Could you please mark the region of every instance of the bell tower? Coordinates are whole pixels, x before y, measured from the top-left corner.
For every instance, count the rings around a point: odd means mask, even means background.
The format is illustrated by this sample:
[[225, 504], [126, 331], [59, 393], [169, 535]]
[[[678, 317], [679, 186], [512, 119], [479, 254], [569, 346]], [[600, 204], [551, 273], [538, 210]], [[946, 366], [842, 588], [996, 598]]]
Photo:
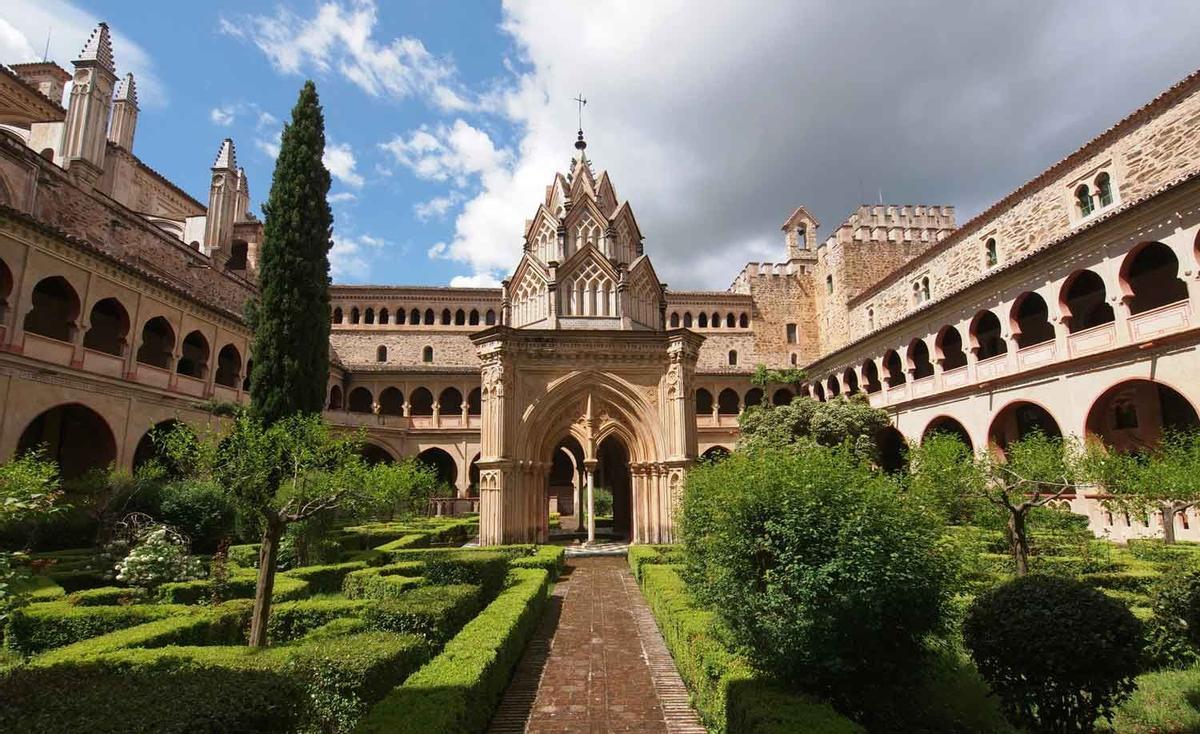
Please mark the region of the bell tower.
[[78, 58], [73, 62], [75, 69], [64, 131], [63, 156], [65, 167], [84, 184], [91, 185], [102, 174], [107, 142], [108, 125], [116, 76], [109, 29], [105, 23], [100, 23], [89, 38]]

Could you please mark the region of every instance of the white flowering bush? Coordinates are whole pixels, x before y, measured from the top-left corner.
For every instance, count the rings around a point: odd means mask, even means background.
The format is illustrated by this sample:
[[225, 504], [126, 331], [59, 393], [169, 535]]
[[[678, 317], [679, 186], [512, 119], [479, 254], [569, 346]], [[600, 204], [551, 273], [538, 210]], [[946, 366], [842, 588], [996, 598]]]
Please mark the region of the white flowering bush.
[[115, 565], [116, 579], [131, 586], [148, 589], [153, 589], [164, 583], [195, 580], [204, 576], [203, 563], [189, 554], [187, 540], [165, 526], [150, 527], [139, 535], [137, 543], [125, 558]]

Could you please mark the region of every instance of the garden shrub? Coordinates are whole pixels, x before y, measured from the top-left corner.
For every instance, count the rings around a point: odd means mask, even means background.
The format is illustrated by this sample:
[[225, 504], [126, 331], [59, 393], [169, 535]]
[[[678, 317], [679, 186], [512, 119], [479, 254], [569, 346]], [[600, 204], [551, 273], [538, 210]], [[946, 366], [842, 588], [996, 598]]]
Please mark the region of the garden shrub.
[[361, 617], [340, 617], [313, 629], [301, 638], [301, 642], [315, 641], [368, 631], [365, 623]]
[[276, 580], [285, 576], [302, 580], [308, 583], [310, 594], [336, 593], [341, 590], [345, 578], [349, 573], [367, 568], [367, 563], [360, 561], [323, 565], [306, 566], [290, 570], [280, 575]]
[[943, 546], [941, 525], [936, 516], [907, 503], [891, 479], [876, 472], [844, 450], [797, 446], [794, 451], [737, 452], [719, 464], [701, 466], [688, 474], [682, 512], [686, 580], [702, 605], [719, 613], [739, 643], [751, 651], [754, 666], [775, 672], [785, 681], [834, 698], [849, 711], [909, 674], [921, 663], [926, 636], [948, 629], [957, 558]]
[[470, 550], [446, 554], [431, 554], [424, 558], [424, 576], [430, 584], [438, 585], [461, 584], [473, 584], [481, 586], [486, 599], [494, 598], [504, 583], [508, 569], [508, 557], [499, 552]]
[[431, 543], [429, 534], [425, 532], [411, 532], [393, 541], [385, 543], [375, 547], [375, 550], [389, 555], [395, 560], [400, 560], [395, 556], [396, 552], [426, 547]]
[[140, 587], [152, 591], [165, 583], [193, 581], [204, 575], [203, 563], [189, 554], [186, 540], [164, 525], [150, 527], [139, 534], [135, 545], [124, 559], [115, 564], [116, 580], [131, 586]]
[[135, 587], [125, 587], [107, 586], [73, 592], [64, 598], [67, 603], [77, 606], [99, 606], [126, 605], [143, 601], [146, 595], [143, 590]]
[[5, 629], [5, 646], [9, 649], [28, 656], [121, 629], [172, 616], [193, 614], [197, 609], [179, 605], [155, 604], [85, 607], [58, 601], [27, 606], [11, 614]]
[[759, 734], [785, 734], [789, 732], [862, 733], [863, 728], [838, 713], [829, 705], [806, 696], [786, 691], [777, 683], [754, 671], [750, 664], [734, 652], [720, 633], [722, 624], [717, 615], [698, 606], [680, 574], [678, 566], [656, 565], [644, 559], [650, 554], [641, 554], [643, 559], [640, 565], [643, 592], [682, 677], [689, 689], [693, 703], [709, 729], [714, 732], [755, 732]]
[[35, 575], [27, 577], [14, 591], [25, 594], [31, 603], [61, 599], [65, 596], [65, 589], [48, 576]]
[[245, 643], [245, 629], [252, 607], [250, 600], [239, 600], [214, 607], [197, 610], [194, 614], [170, 617], [119, 630], [50, 650], [32, 660], [31, 665], [45, 666], [129, 648], [156, 648], [171, 645], [236, 645]]
[[371, 604], [363, 611], [363, 619], [368, 628], [380, 631], [405, 632], [419, 635], [435, 643], [442, 643], [451, 637], [481, 610], [484, 600], [479, 586], [461, 584], [442, 586], [429, 586], [411, 589], [394, 599], [390, 599]]
[[324, 598], [320, 599], [307, 599], [273, 604], [268, 624], [268, 638], [273, 645], [303, 637], [313, 630], [339, 618], [355, 617], [361, 614], [366, 606], [366, 602], [359, 600], [350, 600], [335, 598]]
[[[209, 579], [164, 584], [156, 592], [155, 596], [162, 603], [198, 604], [212, 597], [212, 584]], [[309, 584], [304, 580], [278, 573], [274, 581], [272, 599], [276, 602], [289, 601], [303, 598], [309, 595]], [[235, 570], [223, 584], [224, 592], [228, 598], [253, 598], [255, 592], [257, 579], [255, 574]]]
[[1113, 708], [1132, 693], [1140, 666], [1143, 646], [1143, 625], [1121, 603], [1076, 580], [1034, 574], [1014, 579], [976, 598], [963, 625], [964, 642], [981, 674], [1000, 698], [1006, 715], [1016, 724], [1035, 731], [1092, 732], [1097, 718], [1111, 719]]
[[[368, 568], [351, 572], [343, 579], [342, 592], [344, 596], [351, 599], [374, 598], [383, 598], [391, 593], [389, 589], [398, 589], [407, 585], [414, 585], [422, 582], [421, 575], [424, 571], [424, 565], [416, 561], [407, 561], [388, 565]], [[413, 580], [392, 583], [385, 583], [380, 580], [394, 576]]]
[[215, 550], [222, 539], [232, 534], [234, 530], [235, 510], [227, 492], [210, 480], [182, 479], [165, 484], [159, 491], [158, 501], [159, 513], [155, 516], [162, 522], [171, 526], [189, 538], [192, 549], [198, 552], [210, 553]]
[[548, 603], [550, 585], [549, 574], [541, 569], [514, 569], [509, 573], [504, 590], [445, 646], [442, 652], [374, 706], [354, 730], [363, 734], [471, 734], [484, 731], [523, 651]]
[[[509, 568], [541, 568], [549, 572], [552, 580], [557, 579], [565, 569], [565, 548], [559, 546], [545, 545], [537, 548], [531, 555], [510, 559]], [[633, 546], [631, 549], [641, 546]]]
[[1150, 605], [1152, 612], [1148, 637], [1150, 659], [1160, 666], [1183, 667], [1194, 665], [1200, 661], [1200, 568], [1179, 566], [1167, 570], [1153, 586]]
[[228, 559], [230, 564], [248, 569], [252, 569], [257, 567], [258, 557], [260, 550], [260, 545], [256, 543], [251, 544], [239, 544], [230, 546], [228, 552]]
[[1184, 542], [1177, 542], [1169, 545], [1156, 538], [1142, 538], [1140, 539], [1130, 539], [1127, 544], [1128, 551], [1135, 559], [1156, 563], [1169, 564], [1200, 561], [1200, 544]]
[[0, 673], [0, 731], [25, 732], [87, 731], [91, 734], [223, 732], [349, 731], [360, 714], [427, 660], [433, 652], [428, 643], [417, 636], [370, 632], [266, 648], [239, 646], [190, 647], [172, 646], [153, 649], [128, 649], [40, 666], [27, 666]]

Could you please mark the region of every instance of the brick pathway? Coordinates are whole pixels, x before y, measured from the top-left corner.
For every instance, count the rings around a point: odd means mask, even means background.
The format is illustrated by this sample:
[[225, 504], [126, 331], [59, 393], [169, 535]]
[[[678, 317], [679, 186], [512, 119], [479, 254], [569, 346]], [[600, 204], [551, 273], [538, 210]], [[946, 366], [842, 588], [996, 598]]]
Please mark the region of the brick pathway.
[[686, 690], [624, 557], [569, 558], [567, 572], [555, 587], [553, 603], [523, 658], [491, 724], [493, 734], [520, 732], [543, 734], [634, 732], [649, 734], [701, 734], [705, 731], [687, 700]]

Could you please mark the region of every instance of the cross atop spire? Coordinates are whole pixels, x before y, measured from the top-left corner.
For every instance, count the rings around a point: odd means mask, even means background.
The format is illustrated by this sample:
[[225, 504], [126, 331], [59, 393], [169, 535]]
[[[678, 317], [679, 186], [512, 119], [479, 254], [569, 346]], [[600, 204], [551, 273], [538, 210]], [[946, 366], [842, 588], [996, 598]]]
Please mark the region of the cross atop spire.
[[76, 62], [94, 62], [111, 72], [115, 72], [115, 64], [112, 49], [109, 29], [106, 23], [101, 22], [89, 37]]
[[574, 147], [582, 152], [586, 147], [586, 141], [584, 140], [582, 128], [582, 109], [587, 103], [581, 92], [574, 99], [578, 105], [578, 117], [579, 127], [577, 140]]
[[231, 170], [236, 171], [237, 167], [236, 157], [236, 153], [232, 139], [226, 137], [222, 143], [215, 161], [212, 167], [215, 170]]

